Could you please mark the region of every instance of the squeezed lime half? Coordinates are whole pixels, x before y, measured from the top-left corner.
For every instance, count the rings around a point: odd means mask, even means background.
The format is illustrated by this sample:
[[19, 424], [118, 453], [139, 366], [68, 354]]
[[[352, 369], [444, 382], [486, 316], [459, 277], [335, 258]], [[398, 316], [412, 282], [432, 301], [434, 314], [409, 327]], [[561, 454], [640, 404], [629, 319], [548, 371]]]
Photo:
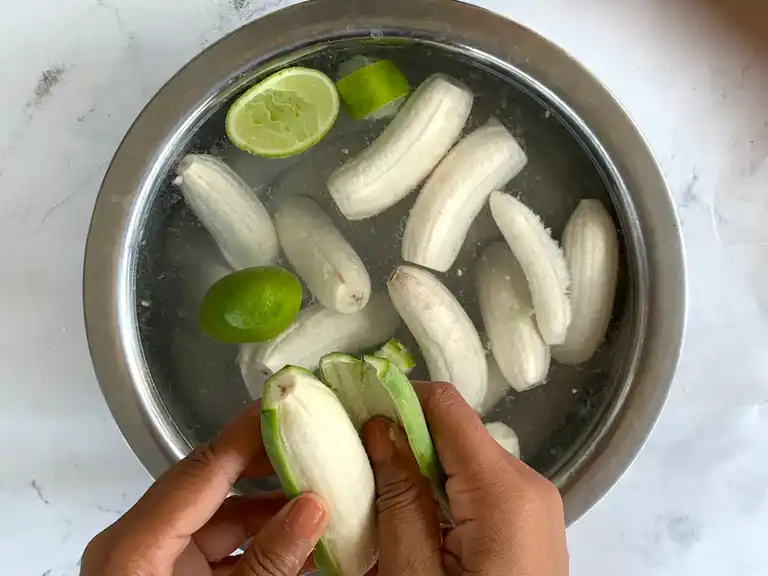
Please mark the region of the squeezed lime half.
[[226, 119], [226, 134], [234, 145], [251, 154], [268, 157], [285, 157], [303, 152], [321, 140], [335, 123], [339, 112], [339, 96], [333, 81], [325, 74], [317, 70], [300, 67], [292, 67], [273, 74], [247, 91], [229, 109]]

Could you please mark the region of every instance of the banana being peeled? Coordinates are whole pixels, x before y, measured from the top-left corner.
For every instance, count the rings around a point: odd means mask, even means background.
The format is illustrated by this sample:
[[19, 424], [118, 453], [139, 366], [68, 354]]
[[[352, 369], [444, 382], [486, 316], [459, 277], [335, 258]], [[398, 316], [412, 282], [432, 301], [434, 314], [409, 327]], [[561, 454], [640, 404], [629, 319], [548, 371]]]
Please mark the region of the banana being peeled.
[[178, 178], [174, 181], [179, 184], [185, 200], [215, 240], [226, 260], [234, 270], [274, 264], [279, 254], [278, 240], [271, 218], [263, 205], [251, 188], [223, 161], [208, 155], [189, 154], [182, 159], [177, 169]]
[[368, 148], [333, 172], [328, 181], [328, 189], [342, 213], [350, 220], [360, 220], [376, 215], [394, 205], [411, 192], [424, 180], [457, 140], [471, 110], [473, 95], [466, 86], [451, 77], [436, 73], [422, 83], [382, 133]]
[[570, 279], [566, 260], [560, 248], [538, 216], [513, 196], [495, 190], [490, 197], [490, 207], [494, 219], [522, 269], [528, 282], [538, 328], [545, 343], [552, 345], [562, 344], [565, 340], [568, 327], [571, 321], [571, 305], [568, 295]]
[[238, 362], [247, 388], [254, 398], [260, 397], [265, 379], [287, 365], [299, 366], [311, 371], [317, 370], [321, 357], [334, 352], [355, 353], [381, 344], [393, 336], [401, 321], [389, 298], [382, 294], [373, 294], [365, 308], [355, 314], [345, 314], [330, 310], [318, 303], [312, 305], [299, 312], [293, 323], [283, 333], [268, 342], [248, 344], [241, 346]]
[[461, 306], [448, 289], [433, 275], [425, 270], [410, 265], [400, 265], [388, 280], [388, 289], [394, 306], [418, 343], [427, 365], [431, 378], [436, 381], [451, 382], [471, 406], [480, 406], [486, 393], [488, 372], [484, 350], [474, 325]]
[[521, 268], [506, 244], [498, 242], [491, 245], [482, 253], [476, 274], [476, 289], [481, 312], [493, 355], [505, 379], [516, 391], [525, 391], [543, 382], [547, 375], [550, 365], [550, 348], [543, 340], [536, 323], [528, 284]]
[[265, 450], [289, 499], [309, 491], [319, 495], [328, 505], [328, 524], [314, 551], [314, 559], [318, 568], [327, 576], [364, 576], [374, 565], [378, 557], [376, 495], [373, 472], [361, 440], [339, 399], [310, 372], [301, 368], [290, 366], [283, 369], [268, 380], [261, 408], [261, 428]]
[[500, 189], [523, 169], [527, 162], [527, 157], [515, 139], [504, 126], [493, 120], [462, 139], [440, 163], [425, 183], [409, 216], [403, 238], [402, 255], [404, 260], [442, 272], [447, 271], [453, 264], [465, 240], [470, 226], [494, 189]]
[[367, 305], [371, 292], [371, 281], [364, 264], [355, 251], [316, 202], [309, 198], [301, 196], [291, 196], [279, 203], [275, 216], [275, 223], [280, 243], [287, 258], [313, 294], [326, 308], [347, 314], [357, 312]]
[[592, 357], [604, 339], [610, 320], [614, 302], [618, 274], [619, 256], [619, 245], [617, 231], [610, 215], [599, 200], [581, 200], [565, 228], [562, 240], [571, 275], [571, 298], [573, 309], [573, 319], [568, 329], [564, 344], [553, 349], [553, 354], [558, 361], [567, 364], [578, 364], [586, 361]]

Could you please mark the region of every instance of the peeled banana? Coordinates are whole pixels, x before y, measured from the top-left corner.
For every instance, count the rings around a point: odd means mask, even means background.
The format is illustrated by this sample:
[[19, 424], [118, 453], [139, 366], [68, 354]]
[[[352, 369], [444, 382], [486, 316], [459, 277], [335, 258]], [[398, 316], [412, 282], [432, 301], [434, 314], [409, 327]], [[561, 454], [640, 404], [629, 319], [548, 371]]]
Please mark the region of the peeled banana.
[[318, 303], [311, 305], [300, 312], [292, 324], [281, 334], [271, 341], [242, 345], [238, 361], [246, 386], [256, 399], [265, 379], [287, 365], [300, 366], [312, 371], [318, 368], [320, 360], [324, 355], [339, 351], [351, 353], [358, 352], [378, 345], [392, 337], [400, 324], [400, 319], [389, 298], [382, 294], [373, 294], [365, 308], [355, 314], [345, 314], [330, 310]]
[[488, 383], [485, 395], [479, 405], [472, 406], [479, 415], [483, 416], [488, 412], [501, 400], [505, 397], [510, 387], [509, 384], [501, 372], [499, 367], [492, 353], [488, 352], [486, 355], [486, 360], [488, 368]]
[[361, 440], [338, 398], [310, 372], [301, 368], [291, 366], [283, 369], [267, 381], [262, 405], [261, 428], [266, 451], [287, 496], [291, 498], [305, 492], [314, 492], [329, 504], [327, 529], [315, 548], [314, 559], [317, 566], [327, 576], [361, 576], [369, 571], [378, 559], [376, 496], [373, 472]]
[[368, 148], [333, 172], [328, 181], [328, 190], [343, 214], [350, 220], [361, 220], [375, 215], [394, 205], [411, 192], [423, 181], [456, 141], [469, 115], [474, 95], [461, 82], [442, 74], [435, 74], [422, 83], [383, 132]]
[[508, 453], [517, 458], [520, 458], [521, 454], [519, 440], [515, 432], [508, 426], [501, 422], [493, 422], [485, 425], [485, 428], [501, 447], [505, 449]]
[[556, 345], [564, 342], [571, 319], [571, 306], [568, 294], [570, 278], [566, 261], [560, 248], [538, 216], [513, 196], [495, 190], [490, 197], [490, 207], [494, 219], [522, 269], [528, 282], [537, 324], [544, 342], [551, 345]]
[[547, 375], [550, 365], [550, 348], [541, 338], [536, 322], [528, 284], [521, 268], [506, 244], [497, 242], [485, 249], [481, 256], [476, 275], [476, 289], [481, 312], [493, 355], [505, 379], [517, 391], [527, 390], [541, 383]]
[[239, 368], [244, 382], [251, 398], [255, 400], [263, 396], [265, 382], [272, 374], [272, 370], [269, 369], [262, 363], [254, 359], [259, 352], [264, 343], [250, 343], [240, 345], [237, 360], [237, 364]]
[[409, 216], [402, 243], [402, 256], [404, 260], [442, 272], [447, 271], [455, 261], [463, 244], [470, 226], [487, 200], [491, 192], [502, 187], [522, 170], [527, 162], [527, 157], [515, 139], [504, 126], [493, 120], [462, 139], [440, 163], [425, 183]]
[[343, 313], [354, 313], [365, 307], [371, 295], [371, 282], [364, 264], [355, 251], [333, 224], [331, 220], [315, 201], [303, 196], [291, 196], [279, 203], [275, 216], [275, 223], [279, 240], [285, 255], [316, 298], [327, 308]]
[[270, 216], [251, 188], [223, 161], [208, 155], [189, 154], [182, 159], [177, 169], [178, 178], [174, 181], [179, 184], [185, 200], [215, 240], [228, 263], [236, 270], [250, 267], [270, 265], [276, 261], [279, 254], [279, 247], [276, 233]]
[[553, 349], [553, 354], [558, 361], [567, 364], [579, 364], [591, 358], [605, 337], [613, 308], [618, 274], [619, 247], [617, 231], [610, 215], [599, 200], [590, 199], [581, 201], [566, 225], [562, 240], [571, 275], [571, 298], [573, 309], [573, 319], [568, 329], [564, 344]]
[[487, 366], [484, 351], [475, 327], [459, 303], [445, 286], [433, 275], [425, 270], [410, 265], [400, 265], [388, 281], [389, 294], [397, 311], [417, 341], [424, 357], [432, 379], [452, 383], [471, 406], [479, 406], [485, 396], [487, 385]]

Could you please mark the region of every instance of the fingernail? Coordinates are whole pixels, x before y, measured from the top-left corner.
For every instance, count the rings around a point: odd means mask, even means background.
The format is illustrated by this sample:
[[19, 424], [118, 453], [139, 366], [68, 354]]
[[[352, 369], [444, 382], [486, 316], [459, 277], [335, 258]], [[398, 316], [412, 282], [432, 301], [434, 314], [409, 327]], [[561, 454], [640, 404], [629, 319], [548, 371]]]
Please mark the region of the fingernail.
[[325, 522], [326, 512], [322, 504], [315, 497], [308, 495], [301, 495], [292, 501], [285, 520], [286, 526], [289, 531], [298, 538], [309, 539], [316, 537], [320, 531]]

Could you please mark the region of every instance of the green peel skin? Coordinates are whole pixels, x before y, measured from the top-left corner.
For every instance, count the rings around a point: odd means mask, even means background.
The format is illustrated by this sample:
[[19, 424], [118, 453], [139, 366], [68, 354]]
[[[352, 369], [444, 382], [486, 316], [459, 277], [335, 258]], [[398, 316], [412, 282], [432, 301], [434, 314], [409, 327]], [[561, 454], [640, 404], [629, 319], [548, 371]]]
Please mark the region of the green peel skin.
[[373, 355], [380, 358], [384, 358], [395, 364], [400, 371], [407, 375], [416, 365], [414, 358], [406, 347], [399, 341], [395, 338], [392, 338], [379, 349]]
[[390, 360], [371, 355], [364, 356], [362, 360], [348, 355], [336, 353], [322, 358], [320, 366], [323, 381], [337, 395], [355, 427], [359, 432], [367, 421], [375, 417], [385, 417], [401, 426], [405, 431], [410, 446], [421, 472], [430, 482], [442, 507], [448, 510], [444, 484], [445, 478], [417, 395], [406, 375]]

